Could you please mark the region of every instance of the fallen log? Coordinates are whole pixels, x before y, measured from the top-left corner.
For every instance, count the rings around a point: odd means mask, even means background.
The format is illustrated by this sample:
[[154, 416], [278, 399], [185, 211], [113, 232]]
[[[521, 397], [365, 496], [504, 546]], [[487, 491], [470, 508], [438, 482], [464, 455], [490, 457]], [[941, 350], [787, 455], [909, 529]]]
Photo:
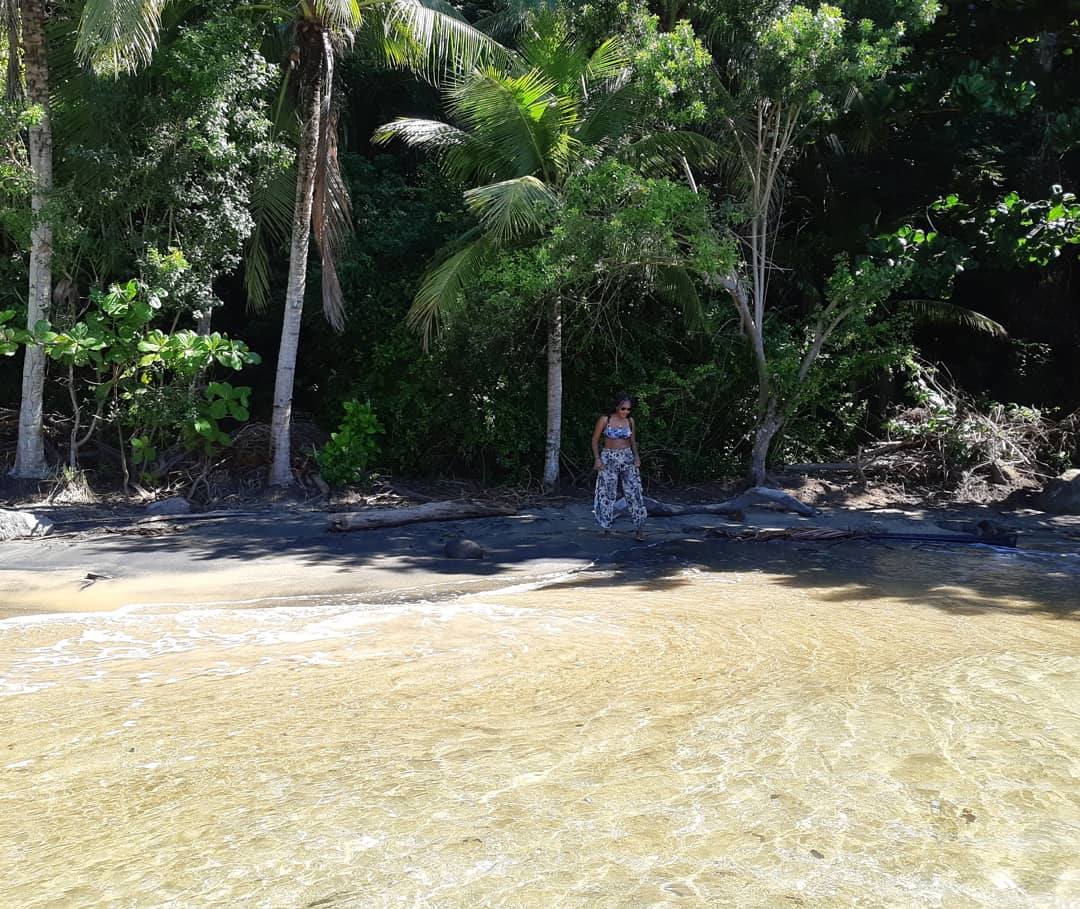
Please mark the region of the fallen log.
[[648, 515], [656, 517], [667, 517], [694, 514], [722, 514], [741, 521], [745, 516], [741, 509], [729, 503], [682, 505], [667, 503], [645, 496], [644, 501]]
[[649, 516], [677, 516], [695, 514], [724, 514], [739, 520], [743, 519], [745, 509], [757, 505], [779, 506], [781, 510], [791, 511], [802, 516], [815, 516], [816, 510], [779, 490], [759, 486], [750, 488], [732, 499], [719, 503], [705, 504], [675, 505], [648, 498], [644, 499]]
[[375, 508], [365, 511], [336, 513], [329, 515], [329, 527], [331, 531], [343, 532], [391, 527], [420, 522], [446, 521], [473, 518], [508, 516], [516, 513], [516, 509], [507, 506], [487, 505], [455, 501], [441, 501], [400, 508]]

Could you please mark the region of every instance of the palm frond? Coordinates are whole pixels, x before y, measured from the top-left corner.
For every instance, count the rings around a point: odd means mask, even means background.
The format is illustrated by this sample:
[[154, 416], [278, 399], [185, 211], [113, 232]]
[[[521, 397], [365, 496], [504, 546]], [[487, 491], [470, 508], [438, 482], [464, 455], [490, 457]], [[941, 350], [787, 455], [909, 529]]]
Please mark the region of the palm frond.
[[567, 22], [553, 10], [542, 9], [533, 12], [528, 18], [518, 40], [518, 49], [527, 68], [541, 73], [558, 86], [562, 91], [575, 90], [588, 62], [588, 51], [577, 42], [569, 31]]
[[458, 128], [440, 121], [416, 118], [398, 118], [377, 128], [373, 135], [373, 143], [378, 144], [387, 144], [397, 137], [409, 147], [426, 149], [436, 152], [441, 152], [455, 146], [468, 143], [470, 139], [469, 134]]
[[618, 140], [628, 132], [641, 119], [643, 106], [639, 90], [633, 84], [627, 83], [619, 86], [611, 86], [597, 97], [590, 99], [585, 118], [575, 129], [575, 136], [584, 144], [601, 146]]
[[409, 147], [426, 149], [435, 155], [445, 173], [454, 180], [469, 183], [494, 181], [505, 174], [510, 166], [498, 149], [479, 140], [476, 136], [441, 121], [412, 118], [400, 118], [377, 128], [373, 136], [373, 142], [380, 145], [387, 144], [397, 137]]
[[611, 37], [602, 43], [593, 53], [587, 62], [584, 74], [590, 83], [604, 83], [621, 78], [631, 64], [631, 54], [624, 40], [618, 37]]
[[517, 116], [524, 116], [533, 121], [539, 121], [555, 99], [556, 82], [539, 70], [533, 69], [519, 75], [513, 75], [493, 67], [487, 67], [472, 76], [454, 85], [450, 92], [449, 107], [453, 115], [475, 128], [489, 128], [497, 124], [500, 117], [509, 112]]
[[347, 187], [342, 177], [338, 153], [337, 114], [333, 112], [322, 118], [316, 169], [312, 211], [312, 233], [321, 257], [322, 267], [322, 296], [324, 315], [334, 330], [343, 331], [345, 322], [344, 299], [336, 267], [337, 259], [352, 232], [351, 203]]
[[714, 163], [720, 155], [717, 145], [705, 136], [687, 131], [668, 131], [651, 134], [632, 143], [621, 150], [620, 156], [623, 160], [634, 164], [647, 174], [665, 173], [682, 167], [682, 158], [692, 165], [707, 167]]
[[453, 6], [442, 0], [365, 0], [361, 6], [370, 5], [378, 9], [383, 18], [384, 41], [383, 49], [390, 64], [417, 72], [436, 86], [449, 73], [455, 71], [470, 71], [487, 62], [509, 67], [513, 55], [491, 37], [469, 24]]
[[362, 9], [358, 0], [315, 0], [314, 9], [317, 20], [337, 35], [349, 42], [362, 21]]
[[919, 298], [917, 299], [903, 299], [896, 302], [910, 310], [916, 318], [921, 320], [962, 326], [1001, 338], [1008, 338], [1008, 332], [1000, 323], [976, 311], [945, 301]]
[[286, 244], [291, 232], [296, 189], [296, 176], [294, 166], [277, 171], [269, 181], [255, 189], [252, 196], [251, 209], [255, 226], [248, 240], [244, 258], [245, 267], [244, 282], [249, 310], [263, 313], [269, 304], [271, 278], [270, 273], [271, 257], [276, 255]]
[[79, 23], [75, 54], [83, 61], [90, 64], [95, 72], [114, 76], [133, 71], [149, 62], [157, 45], [161, 22], [162, 9], [168, 0], [89, 0], [83, 7]]
[[652, 283], [653, 289], [657, 296], [680, 308], [688, 324], [699, 329], [704, 323], [704, 310], [694, 282], [689, 272], [681, 266], [665, 265], [655, 268]]
[[515, 37], [538, 10], [553, 10], [557, 7], [555, 0], [506, 0], [501, 9], [480, 18], [475, 23], [476, 28], [492, 36], [497, 40], [504, 42]]
[[467, 190], [464, 194], [466, 204], [477, 216], [487, 235], [499, 245], [519, 237], [539, 232], [547, 221], [551, 211], [558, 202], [557, 198], [543, 182], [530, 175], [486, 185]]
[[498, 176], [507, 178], [531, 174], [549, 178], [550, 163], [545, 156], [545, 150], [551, 146], [564, 118], [572, 116], [554, 95], [555, 84], [539, 72], [531, 71], [515, 78], [489, 68], [452, 89], [449, 101], [450, 114], [494, 157], [490, 162]]
[[422, 333], [424, 349], [429, 349], [432, 334], [438, 330], [441, 321], [445, 319], [459, 303], [464, 289], [470, 281], [491, 258], [497, 248], [493, 241], [486, 237], [480, 237], [465, 246], [435, 266], [428, 269], [423, 277], [412, 306], [407, 315], [408, 325]]

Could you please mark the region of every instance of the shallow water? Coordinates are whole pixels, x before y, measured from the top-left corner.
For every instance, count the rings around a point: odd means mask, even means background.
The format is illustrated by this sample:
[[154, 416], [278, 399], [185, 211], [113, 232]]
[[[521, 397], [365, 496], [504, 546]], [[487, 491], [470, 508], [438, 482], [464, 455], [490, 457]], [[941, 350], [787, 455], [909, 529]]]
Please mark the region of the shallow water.
[[144, 607], [115, 613], [0, 622], [0, 906], [551, 907], [729, 906], [734, 907], [1080, 907], [1080, 573], [1067, 557], [1020, 557], [989, 551], [689, 543], [650, 551], [647, 565], [572, 576], [546, 585], [402, 604], [327, 602], [267, 607]]

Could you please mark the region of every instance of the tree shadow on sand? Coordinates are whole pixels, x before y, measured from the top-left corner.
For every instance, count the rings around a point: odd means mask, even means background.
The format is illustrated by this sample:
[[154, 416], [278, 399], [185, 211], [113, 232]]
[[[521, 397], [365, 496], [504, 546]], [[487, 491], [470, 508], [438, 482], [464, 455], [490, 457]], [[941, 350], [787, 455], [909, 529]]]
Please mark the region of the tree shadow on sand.
[[[732, 526], [720, 520], [679, 518], [650, 521], [651, 540], [637, 544], [628, 530], [601, 539], [586, 510], [546, 509], [514, 517], [421, 524], [355, 533], [328, 533], [324, 513], [284, 511], [168, 526], [158, 535], [107, 533], [70, 537], [77, 545], [66, 551], [58, 541], [48, 558], [76, 557], [134, 571], [203, 571], [241, 567], [265, 558], [286, 556], [288, 571], [343, 575], [366, 568], [382, 569], [407, 587], [411, 576], [423, 573], [448, 583], [518, 581], [535, 571], [537, 577], [569, 572], [556, 587], [656, 591], [673, 590], [695, 582], [690, 568], [715, 574], [755, 572], [769, 577], [779, 589], [811, 591], [818, 600], [839, 604], [889, 598], [965, 616], [1000, 611], [1080, 618], [1080, 553], [993, 550], [989, 547], [865, 542], [734, 542], [707, 536], [709, 527]], [[483, 560], [448, 559], [442, 551], [446, 542], [461, 536], [479, 541], [487, 551]], [[4, 563], [7, 568], [34, 570], [42, 564], [34, 542]], [[814, 519], [790, 519], [797, 526], [812, 526]], [[940, 530], [927, 519], [926, 529]]]
[[1080, 619], [1080, 554], [998, 549], [993, 547], [856, 541], [825, 543], [764, 542], [758, 543], [703, 539], [690, 539], [662, 543], [654, 552], [582, 573], [551, 586], [596, 589], [610, 586], [656, 592], [694, 583], [695, 572], [738, 577], [750, 573], [767, 576], [781, 593], [785, 590], [810, 592], [816, 601], [839, 605], [880, 600], [902, 601], [916, 608], [932, 608], [962, 617], [995, 613], [1040, 614], [1057, 619]]

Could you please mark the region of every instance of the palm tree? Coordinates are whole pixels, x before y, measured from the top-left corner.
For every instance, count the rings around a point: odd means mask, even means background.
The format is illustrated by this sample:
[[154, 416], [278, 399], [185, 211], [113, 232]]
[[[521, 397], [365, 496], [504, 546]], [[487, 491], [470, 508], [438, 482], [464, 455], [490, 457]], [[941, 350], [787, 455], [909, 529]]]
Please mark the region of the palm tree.
[[[29, 285], [27, 303], [27, 326], [29, 331], [48, 314], [51, 295], [52, 229], [45, 212], [45, 205], [53, 182], [51, 126], [49, 116], [49, 75], [45, 28], [47, 12], [44, 0], [19, 0], [22, 30], [21, 46], [27, 102], [37, 108], [37, 115], [29, 129], [29, 161], [33, 177], [31, 205], [33, 215], [29, 269]], [[10, 475], [18, 479], [42, 479], [48, 475], [42, 426], [45, 368], [45, 353], [40, 346], [29, 344], [25, 347], [16, 460]], [[16, 59], [19, 47], [11, 39], [17, 34], [15, 28], [9, 28], [9, 54]], [[10, 23], [15, 15], [14, 0], [5, 0], [5, 17]]]
[[[368, 24], [379, 35], [381, 48], [390, 64], [412, 68], [435, 80], [452, 63], [471, 68], [484, 56], [506, 54], [498, 44], [451, 13], [441, 0], [301, 0], [281, 5], [250, 4], [250, 9], [273, 20], [291, 20], [293, 41], [286, 73], [298, 81], [300, 134], [291, 222], [290, 262], [271, 428], [271, 485], [290, 484], [291, 403], [310, 240], [313, 231], [322, 259], [324, 312], [336, 328], [344, 326], [344, 302], [334, 266], [334, 251], [350, 227], [348, 197], [337, 166], [335, 117], [333, 111], [333, 73], [336, 56], [350, 47], [357, 29]], [[32, 203], [36, 218], [32, 241], [28, 324], [31, 328], [47, 314], [51, 288], [51, 230], [47, 219], [40, 214], [52, 182], [51, 141], [48, 117], [48, 65], [44, 34], [46, 15], [44, 0], [20, 0], [23, 24], [23, 55], [28, 100], [42, 111], [30, 134], [31, 164], [36, 182]], [[77, 54], [98, 72], [118, 75], [148, 64], [157, 45], [165, 0], [134, 3], [129, 0], [87, 0], [82, 10], [77, 37]], [[27, 347], [15, 476], [40, 478], [47, 474], [41, 427], [45, 361], [39, 348]]]
[[[448, 176], [470, 187], [464, 194], [465, 202], [479, 224], [459, 239], [456, 251], [426, 270], [407, 320], [423, 334], [425, 347], [442, 319], [453, 312], [465, 290], [488, 262], [508, 247], [535, 242], [546, 235], [570, 178], [611, 155], [653, 170], [683, 166], [685, 157], [699, 162], [710, 156], [712, 144], [697, 134], [682, 131], [648, 132], [641, 116], [642, 98], [631, 79], [630, 56], [620, 41], [610, 38], [591, 53], [572, 37], [555, 14], [544, 12], [532, 17], [520, 39], [520, 64], [512, 71], [489, 66], [453, 81], [445, 95], [451, 123], [402, 117], [376, 130], [377, 143], [399, 138], [407, 144], [434, 152]], [[558, 483], [561, 442], [563, 297], [554, 293], [547, 302], [547, 422], [543, 484], [550, 491]]]
[[271, 463], [269, 481], [272, 486], [288, 486], [293, 480], [290, 466], [292, 397], [305, 288], [309, 243], [312, 232], [321, 256], [323, 310], [332, 326], [341, 331], [344, 325], [344, 301], [335, 266], [336, 251], [351, 228], [348, 196], [337, 162], [336, 112], [333, 107], [333, 73], [337, 54], [352, 44], [355, 33], [367, 21], [380, 27], [381, 48], [390, 61], [425, 73], [434, 79], [450, 63], [472, 68], [483, 55], [503, 52], [496, 43], [461, 20], [446, 14], [438, 0], [328, 0], [312, 3], [305, 0], [296, 7], [294, 25], [295, 41], [291, 57], [298, 81], [300, 136], [296, 170], [296, 189], [292, 217], [289, 267], [282, 332], [275, 381], [271, 430]]

